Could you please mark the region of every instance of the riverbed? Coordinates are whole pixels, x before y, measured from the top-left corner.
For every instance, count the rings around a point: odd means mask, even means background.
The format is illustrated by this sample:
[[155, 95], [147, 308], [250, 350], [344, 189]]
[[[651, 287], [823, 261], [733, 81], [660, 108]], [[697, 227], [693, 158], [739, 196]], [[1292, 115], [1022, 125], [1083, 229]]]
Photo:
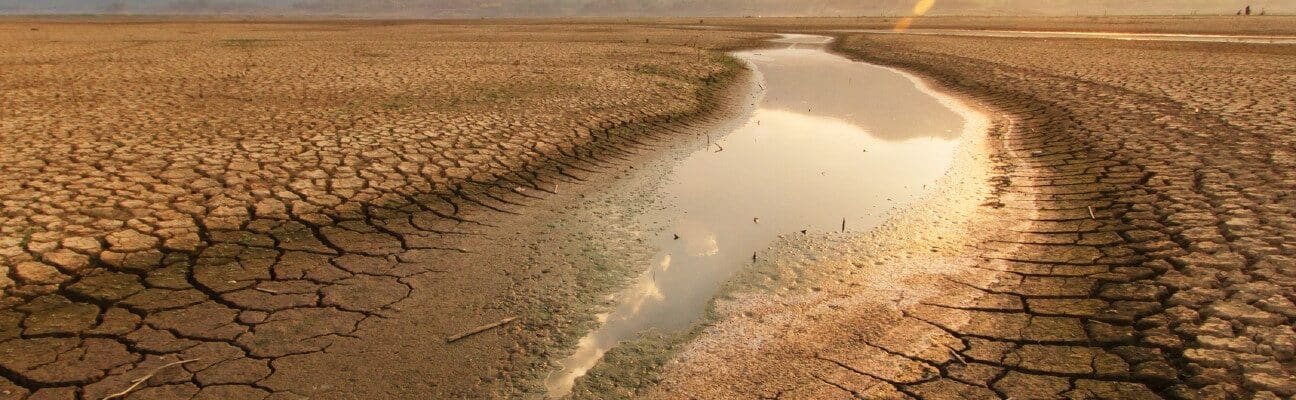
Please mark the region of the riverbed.
[[826, 51], [831, 37], [808, 35], [783, 35], [769, 48], [733, 53], [753, 71], [759, 95], [754, 106], [731, 131], [711, 132], [699, 148], [673, 163], [655, 193], [664, 212], [644, 213], [642, 225], [659, 227], [644, 236], [658, 251], [641, 275], [614, 299], [616, 306], [597, 318], [601, 325], [581, 339], [573, 353], [561, 361], [561, 369], [550, 374], [545, 383], [551, 396], [559, 398], [570, 391], [575, 380], [594, 366], [609, 349], [646, 331], [671, 332], [686, 329], [698, 320], [722, 283], [738, 270], [753, 263], [781, 235], [868, 230], [882, 223], [889, 212], [913, 202], [947, 170], [968, 122], [958, 106], [934, 94], [913, 77], [888, 68], [853, 61]]

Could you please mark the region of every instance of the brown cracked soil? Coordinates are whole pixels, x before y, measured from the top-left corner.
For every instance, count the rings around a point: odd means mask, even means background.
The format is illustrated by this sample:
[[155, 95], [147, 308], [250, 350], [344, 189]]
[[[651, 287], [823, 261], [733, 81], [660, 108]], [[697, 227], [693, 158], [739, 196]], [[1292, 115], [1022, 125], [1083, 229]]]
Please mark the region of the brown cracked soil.
[[[714, 90], [739, 71], [737, 65], [713, 49], [743, 45], [761, 34], [717, 35], [655, 28], [449, 25], [369, 22], [253, 23], [134, 21], [104, 23], [10, 20], [0, 25], [4, 95], [0, 103], [0, 131], [7, 146], [0, 155], [0, 290], [0, 393], [6, 398], [101, 398], [120, 391], [167, 362], [196, 360], [161, 370], [126, 398], [472, 397], [521, 391], [543, 371], [544, 349], [580, 326], [555, 322], [583, 319], [596, 296], [615, 282], [567, 285], [575, 276], [565, 253], [522, 246], [526, 234], [544, 227], [520, 214], [522, 204], [578, 190], [587, 176], [622, 163], [671, 130], [682, 130], [721, 96]], [[489, 335], [448, 345], [442, 339], [513, 314], [524, 318]]]
[[[573, 219], [568, 211], [665, 142], [706, 129], [727, 116], [718, 88], [740, 71], [717, 51], [750, 45], [763, 34], [592, 24], [459, 25], [403, 22], [286, 22], [66, 21], [6, 19], [0, 23], [0, 138], [0, 366], [0, 399], [100, 399], [153, 372], [127, 399], [265, 398], [540, 397], [542, 377], [593, 323], [592, 313], [636, 268], [605, 261], [641, 249], [592, 245], [604, 226], [622, 226], [616, 211]], [[958, 165], [925, 203], [869, 234], [808, 236], [778, 243], [779, 254], [744, 273], [738, 289], [715, 303], [716, 318], [636, 395], [672, 398], [1287, 398], [1296, 394], [1295, 215], [1296, 159], [1296, 46], [850, 34], [835, 49], [862, 60], [907, 69], [962, 97], [991, 117], [987, 134], [963, 144]], [[443, 338], [513, 315], [519, 320], [448, 345]], [[778, 26], [835, 27], [843, 22], [779, 21]], [[1242, 32], [1285, 33], [1283, 19]], [[1226, 31], [1227, 21], [1213, 20], [1198, 31]], [[1147, 32], [1175, 31], [1174, 25], [1153, 22]]]

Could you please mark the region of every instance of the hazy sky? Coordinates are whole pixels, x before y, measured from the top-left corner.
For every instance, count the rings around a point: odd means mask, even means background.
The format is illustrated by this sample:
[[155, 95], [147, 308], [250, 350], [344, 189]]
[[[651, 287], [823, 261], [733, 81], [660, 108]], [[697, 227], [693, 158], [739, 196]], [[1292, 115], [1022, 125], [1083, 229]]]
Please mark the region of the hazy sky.
[[[258, 0], [0, 0], [0, 13], [17, 14], [41, 13], [237, 14], [332, 15], [412, 17], [498, 17], [521, 16], [670, 16], [725, 15], [736, 16], [759, 15], [769, 16], [790, 15], [905, 15], [917, 0]], [[930, 14], [971, 14], [986, 15], [1047, 14], [1064, 15], [1087, 14], [1148, 14], [1231, 13], [1246, 5], [1247, 1], [1219, 0], [936, 0]], [[1250, 2], [1254, 10], [1266, 9], [1272, 13], [1296, 13], [1296, 0], [1266, 0]]]

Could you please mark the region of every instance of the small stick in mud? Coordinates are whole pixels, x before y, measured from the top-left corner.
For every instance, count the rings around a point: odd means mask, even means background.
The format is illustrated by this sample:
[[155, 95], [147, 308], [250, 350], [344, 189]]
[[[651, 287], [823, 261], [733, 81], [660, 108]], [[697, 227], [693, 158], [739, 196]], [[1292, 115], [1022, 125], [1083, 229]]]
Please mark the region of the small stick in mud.
[[948, 349], [950, 354], [961, 364], [967, 365], [966, 359], [953, 348], [953, 347], [946, 345], [947, 349]]
[[266, 293], [273, 294], [279, 294], [279, 292], [274, 290], [257, 287], [253, 289], [259, 291]]
[[674, 238], [674, 240], [676, 240], [680, 239], [680, 236], [677, 234], [673, 234]]
[[757, 261], [757, 253], [755, 252], [753, 252], [752, 259], [753, 262]]
[[846, 218], [843, 218], [841, 224], [841, 232], [843, 232], [844, 234], [846, 227]]
[[1095, 215], [1092, 206], [1087, 206], [1091, 219], [1095, 219], [1096, 221], [1096, 217]]
[[503, 319], [497, 322], [479, 326], [468, 331], [457, 335], [451, 336], [446, 338], [446, 343], [452, 343], [459, 340], [485, 331], [502, 326], [519, 318], [515, 316]]
[[154, 369], [153, 371], [142, 377], [132, 380], [132, 385], [119, 392], [108, 395], [102, 398], [101, 400], [106, 400], [124, 397], [145, 382], [153, 377], [159, 372], [164, 369], [172, 366], [179, 365], [200, 360], [198, 357], [194, 359], [181, 360], [162, 365]]

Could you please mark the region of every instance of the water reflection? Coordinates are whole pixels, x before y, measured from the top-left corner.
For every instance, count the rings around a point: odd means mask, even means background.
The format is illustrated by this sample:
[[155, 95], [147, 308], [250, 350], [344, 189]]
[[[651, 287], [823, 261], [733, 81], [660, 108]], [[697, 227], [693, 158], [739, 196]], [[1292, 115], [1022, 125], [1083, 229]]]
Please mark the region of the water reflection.
[[672, 211], [669, 230], [660, 233], [653, 243], [661, 250], [648, 270], [617, 298], [618, 306], [608, 314], [601, 327], [580, 340], [576, 353], [561, 362], [564, 367], [545, 381], [551, 395], [561, 396], [616, 343], [648, 330], [673, 331], [686, 328], [698, 318], [721, 283], [740, 267], [751, 264], [754, 253], [768, 246], [777, 236], [805, 230], [839, 231], [843, 218], [851, 230], [867, 230], [879, 224], [885, 212], [914, 198], [948, 169], [959, 135], [967, 124], [963, 115], [916, 86], [914, 81], [894, 71], [849, 60], [823, 51], [827, 37], [797, 35], [783, 37], [786, 48], [735, 53], [762, 74], [765, 97], [743, 126], [716, 141], [719, 145], [696, 151], [677, 165], [661, 193]]
[[[833, 118], [856, 125], [874, 137], [885, 140], [903, 140], [918, 137], [932, 137], [950, 139], [959, 137], [963, 122], [958, 118], [923, 118], [930, 111], [943, 109], [936, 98], [914, 89], [914, 83], [905, 76], [888, 71], [881, 67], [859, 63], [846, 62], [839, 56], [816, 49], [797, 48], [780, 51], [776, 57], [771, 57], [769, 51], [751, 55], [752, 62], [761, 62], [761, 71], [769, 83], [764, 107]], [[843, 95], [843, 90], [866, 86], [867, 95]], [[856, 81], [868, 84], [856, 86]]]

